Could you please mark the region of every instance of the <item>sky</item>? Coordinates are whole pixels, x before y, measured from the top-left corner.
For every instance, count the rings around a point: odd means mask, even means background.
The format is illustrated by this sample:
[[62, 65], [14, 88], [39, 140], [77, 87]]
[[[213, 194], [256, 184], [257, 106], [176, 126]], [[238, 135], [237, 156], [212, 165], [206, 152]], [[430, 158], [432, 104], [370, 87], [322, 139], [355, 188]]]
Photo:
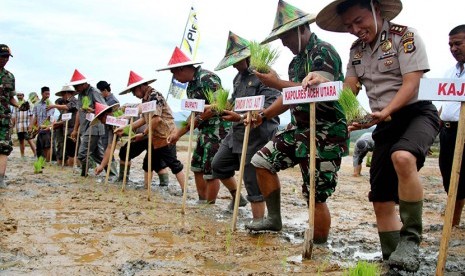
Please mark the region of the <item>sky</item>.
[[[158, 80], [151, 85], [166, 96], [172, 75], [169, 71], [155, 71], [166, 66], [175, 47], [180, 44], [191, 5], [196, 8], [200, 40], [195, 61], [203, 62], [202, 67], [212, 71], [224, 56], [229, 30], [246, 39], [261, 41], [272, 31], [278, 0], [237, 0], [233, 1], [213, 0], [176, 0], [164, 1], [142, 0], [40, 0], [3, 0], [0, 12], [0, 42], [9, 45], [13, 55], [6, 67], [16, 77], [16, 90], [28, 94], [33, 91], [40, 92], [41, 86], [50, 86], [53, 100], [57, 97], [53, 95], [68, 83], [76, 68], [95, 86], [98, 81], [105, 80], [111, 83], [112, 92], [116, 94], [124, 90], [127, 85], [130, 69], [147, 79], [154, 78]], [[426, 44], [431, 71], [425, 75], [430, 78], [442, 77], [445, 71], [455, 63], [448, 46], [448, 33], [455, 26], [463, 23], [463, 1], [449, 0], [442, 2], [418, 1], [403, 1], [403, 11], [392, 22], [416, 28]], [[345, 68], [349, 57], [350, 44], [357, 38], [349, 34], [333, 33], [319, 29], [315, 23], [310, 28], [320, 38], [332, 44], [339, 53]], [[280, 51], [280, 57], [273, 67], [283, 79], [287, 79], [287, 69], [293, 55], [278, 39], [270, 45]], [[316, 14], [331, 0], [288, 0], [287, 2], [306, 12]], [[216, 72], [221, 79], [224, 88], [232, 90], [232, 81], [237, 71], [231, 67]], [[140, 102], [134, 96], [128, 94], [123, 96], [117, 96], [121, 103]], [[180, 101], [169, 96], [168, 103], [174, 111], [180, 111]], [[369, 110], [366, 94], [360, 93], [358, 97], [363, 106]]]

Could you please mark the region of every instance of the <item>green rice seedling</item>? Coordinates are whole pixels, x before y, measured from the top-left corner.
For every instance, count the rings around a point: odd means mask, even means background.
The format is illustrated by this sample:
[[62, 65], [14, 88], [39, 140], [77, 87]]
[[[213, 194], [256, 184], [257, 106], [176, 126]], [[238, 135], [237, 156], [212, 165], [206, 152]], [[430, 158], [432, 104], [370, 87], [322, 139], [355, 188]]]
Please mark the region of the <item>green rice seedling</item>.
[[216, 112], [217, 114], [221, 114], [226, 110], [231, 110], [233, 106], [228, 100], [229, 94], [229, 90], [228, 90], [221, 88], [216, 91], [213, 91], [210, 89], [205, 92], [205, 96], [212, 109], [212, 111]]
[[33, 163], [34, 171], [35, 174], [42, 173], [42, 170], [46, 162], [45, 158], [43, 156], [39, 156], [39, 158]]
[[225, 239], [225, 248], [227, 253], [229, 253], [231, 249], [232, 243], [232, 233], [231, 229], [227, 229]]
[[124, 114], [124, 112], [120, 109], [118, 109], [114, 111], [112, 115], [112, 116], [117, 118], [123, 116]]
[[90, 107], [90, 98], [87, 96], [83, 96], [82, 99], [82, 109], [86, 110], [87, 109]]
[[345, 271], [343, 275], [346, 276], [376, 276], [381, 275], [381, 271], [379, 265], [375, 263], [371, 263], [366, 261], [358, 261], [355, 267], [351, 267], [346, 271]]
[[262, 45], [258, 42], [252, 41], [249, 46], [251, 54], [250, 59], [250, 65], [251, 69], [255, 70], [261, 73], [266, 73], [270, 72], [272, 66], [276, 61], [279, 56], [279, 51], [271, 48], [269, 44]]
[[350, 88], [345, 88], [340, 91], [338, 102], [342, 107], [344, 111], [346, 116], [347, 124], [350, 125], [355, 122], [363, 124], [368, 123], [371, 119], [371, 115], [362, 107], [358, 101], [356, 96]]
[[130, 126], [131, 125], [128, 125], [124, 127], [123, 132], [123, 136], [129, 136], [129, 133], [131, 133], [131, 137], [134, 137], [135, 135], [135, 134]]
[[50, 99], [46, 99], [45, 104], [46, 102], [46, 106], [52, 105], [51, 104], [51, 103]]

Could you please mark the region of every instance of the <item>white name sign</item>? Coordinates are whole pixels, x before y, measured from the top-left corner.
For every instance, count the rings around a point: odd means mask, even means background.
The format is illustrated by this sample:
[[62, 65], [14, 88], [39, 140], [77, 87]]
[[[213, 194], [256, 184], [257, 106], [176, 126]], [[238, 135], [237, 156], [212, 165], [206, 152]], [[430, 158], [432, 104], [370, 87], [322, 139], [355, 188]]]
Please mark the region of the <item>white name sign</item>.
[[86, 113], [86, 118], [85, 116], [86, 120], [91, 121], [94, 119], [95, 115], [94, 113]]
[[72, 113], [63, 113], [61, 117], [62, 120], [65, 121], [70, 120], [72, 117]]
[[447, 101], [465, 101], [465, 79], [433, 79], [421, 78], [420, 83], [418, 98], [420, 100]]
[[107, 116], [106, 120], [106, 124], [114, 126], [121, 127], [126, 126], [128, 124], [128, 120], [126, 119], [121, 118], [117, 118], [113, 116]]
[[184, 110], [194, 112], [204, 112], [205, 100], [191, 99], [183, 99], [181, 102], [181, 110]]
[[157, 102], [155, 99], [154, 101], [146, 102], [147, 103], [142, 103], [141, 107], [142, 109], [142, 113], [144, 113], [151, 112], [156, 110], [156, 106]]
[[125, 110], [124, 115], [130, 117], [138, 117], [139, 115], [139, 110], [136, 106], [136, 108], [130, 107], [126, 107]]
[[283, 104], [287, 105], [292, 104], [308, 103], [313, 102], [333, 101], [337, 101], [339, 96], [339, 91], [342, 90], [343, 83], [340, 81], [336, 81], [334, 82], [329, 82], [325, 83], [305, 89], [301, 86], [292, 87], [284, 88], [282, 93], [283, 97]]
[[247, 111], [262, 110], [264, 106], [265, 98], [264, 94], [259, 96], [254, 96], [237, 98], [236, 97], [234, 110], [238, 112], [241, 111]]

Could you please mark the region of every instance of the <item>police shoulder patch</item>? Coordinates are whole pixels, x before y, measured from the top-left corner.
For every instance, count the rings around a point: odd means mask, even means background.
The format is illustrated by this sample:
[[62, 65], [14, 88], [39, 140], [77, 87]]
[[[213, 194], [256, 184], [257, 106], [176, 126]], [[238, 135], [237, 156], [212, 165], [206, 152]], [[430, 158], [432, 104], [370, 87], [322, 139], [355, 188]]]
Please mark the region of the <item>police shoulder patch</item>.
[[406, 26], [394, 24], [392, 24], [389, 30], [390, 33], [402, 36], [406, 31], [409, 28]]
[[352, 49], [357, 46], [357, 45], [361, 43], [361, 39], [357, 39], [357, 40], [353, 42], [350, 49]]

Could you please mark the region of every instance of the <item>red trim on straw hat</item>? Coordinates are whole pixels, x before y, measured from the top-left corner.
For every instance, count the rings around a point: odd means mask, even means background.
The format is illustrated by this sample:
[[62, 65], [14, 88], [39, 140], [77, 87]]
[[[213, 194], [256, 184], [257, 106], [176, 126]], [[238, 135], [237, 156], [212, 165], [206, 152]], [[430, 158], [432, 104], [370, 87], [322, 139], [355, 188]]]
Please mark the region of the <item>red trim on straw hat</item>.
[[158, 69], [157, 71], [167, 70], [173, 68], [185, 66], [190, 65], [200, 64], [203, 62], [195, 62], [190, 59], [180, 48], [176, 46], [166, 68]]
[[153, 79], [145, 80], [140, 76], [133, 71], [131, 69], [129, 76], [127, 87], [123, 91], [118, 94], [121, 95], [129, 93], [131, 89], [137, 86], [145, 83], [149, 84], [155, 81], [157, 79]]
[[76, 68], [73, 74], [69, 84], [67, 85], [72, 85], [70, 86], [81, 84], [89, 82], [88, 81]]

